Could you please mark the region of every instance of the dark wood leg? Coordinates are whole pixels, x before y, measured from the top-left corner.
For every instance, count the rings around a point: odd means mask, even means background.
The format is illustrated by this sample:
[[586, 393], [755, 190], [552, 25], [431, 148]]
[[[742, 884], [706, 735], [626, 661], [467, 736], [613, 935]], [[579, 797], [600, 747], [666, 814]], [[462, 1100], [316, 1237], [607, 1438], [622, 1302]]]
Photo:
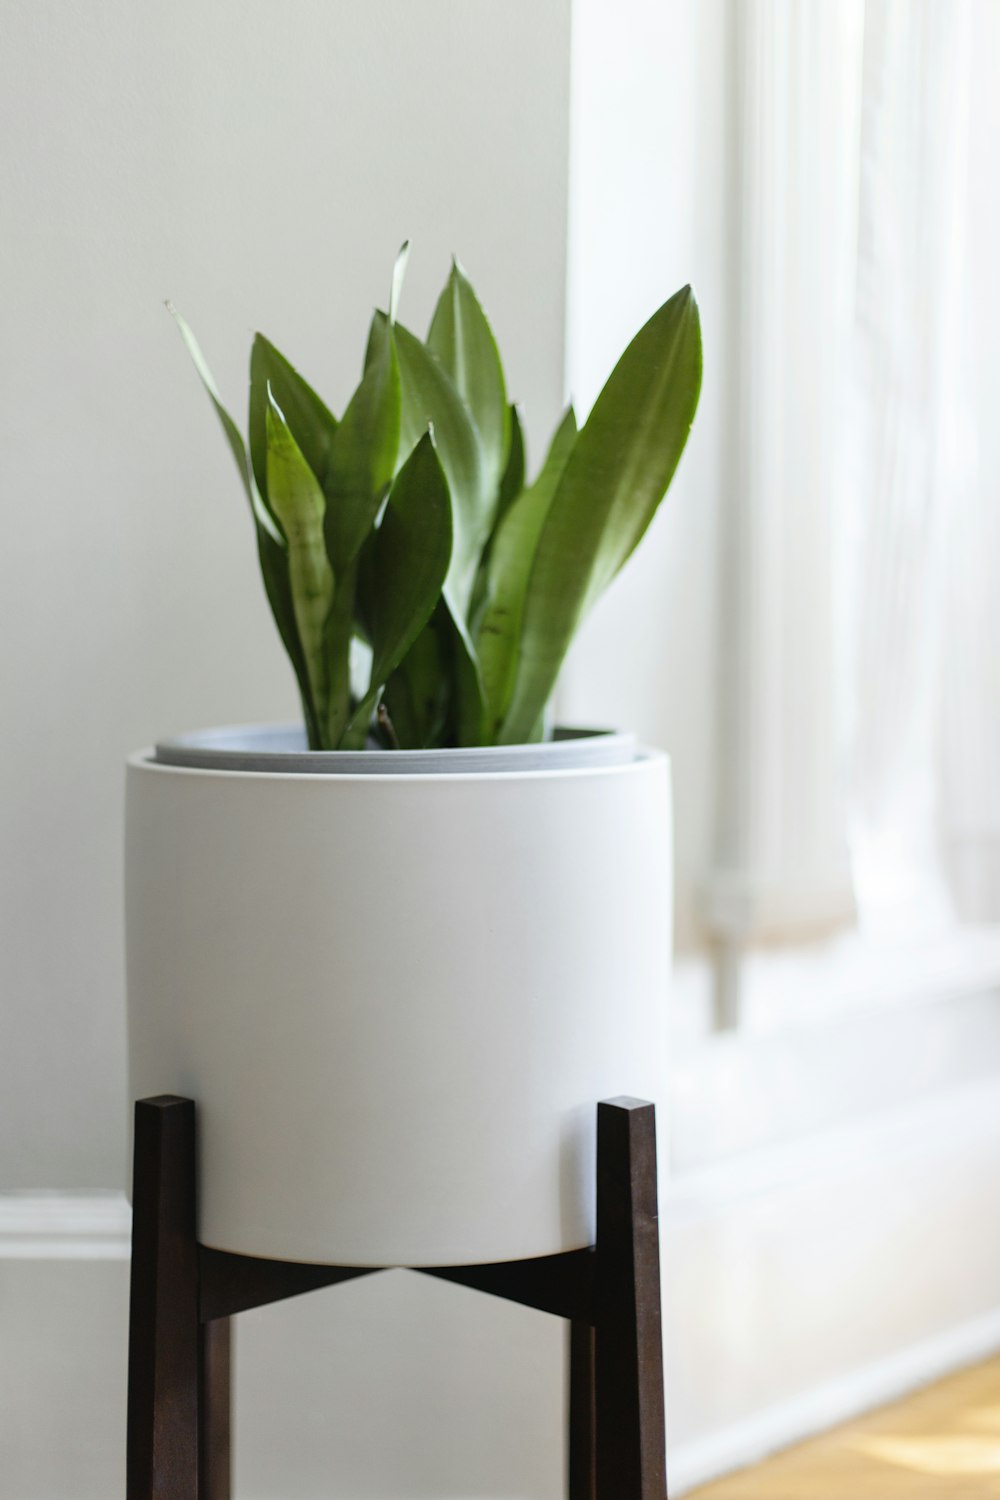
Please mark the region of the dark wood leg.
[[127, 1439], [127, 1500], [198, 1500], [199, 1340], [198, 1265], [195, 1225], [195, 1123], [193, 1102], [168, 1095], [138, 1102], [135, 1112], [135, 1130]]
[[597, 1497], [601, 1500], [666, 1500], [666, 1480], [654, 1106], [640, 1101], [618, 1098], [598, 1106], [598, 1168], [595, 1380], [597, 1445]]
[[201, 1330], [201, 1364], [200, 1379], [201, 1401], [199, 1443], [200, 1465], [200, 1481], [198, 1500], [231, 1500], [231, 1426], [232, 1422], [231, 1369], [232, 1324], [229, 1318], [219, 1318], [203, 1324]]
[[595, 1330], [589, 1323], [573, 1320], [569, 1329], [569, 1415], [568, 1490], [569, 1500], [596, 1500], [595, 1438], [596, 1432], [594, 1374]]

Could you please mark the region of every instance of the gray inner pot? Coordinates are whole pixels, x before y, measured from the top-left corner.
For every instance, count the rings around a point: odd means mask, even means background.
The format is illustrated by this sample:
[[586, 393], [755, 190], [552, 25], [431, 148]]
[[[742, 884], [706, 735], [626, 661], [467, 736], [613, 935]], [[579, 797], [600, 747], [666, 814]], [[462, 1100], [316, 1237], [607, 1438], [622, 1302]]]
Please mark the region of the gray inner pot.
[[590, 729], [556, 728], [551, 739], [539, 744], [415, 750], [309, 751], [303, 726], [294, 724], [220, 727], [193, 732], [156, 742], [153, 761], [174, 767], [259, 773], [353, 775], [419, 775], [546, 771], [601, 768], [631, 763], [637, 757], [634, 734]]

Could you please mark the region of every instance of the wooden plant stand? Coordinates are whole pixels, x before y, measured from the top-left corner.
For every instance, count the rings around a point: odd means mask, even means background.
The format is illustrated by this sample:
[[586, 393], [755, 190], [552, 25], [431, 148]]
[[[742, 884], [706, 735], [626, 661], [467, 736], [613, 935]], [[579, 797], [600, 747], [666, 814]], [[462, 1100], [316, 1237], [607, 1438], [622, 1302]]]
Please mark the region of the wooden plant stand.
[[[230, 1319], [239, 1312], [371, 1273], [378, 1269], [272, 1261], [215, 1250], [198, 1244], [196, 1220], [196, 1126], [194, 1101], [161, 1095], [136, 1103], [128, 1388], [127, 1500], [229, 1500], [231, 1464]], [[484, 1265], [418, 1268], [422, 1273], [458, 1283], [566, 1318], [571, 1324], [569, 1392], [569, 1500], [666, 1500], [654, 1106], [640, 1100], [619, 1098], [598, 1104], [597, 1239], [594, 1247], [549, 1257]]]

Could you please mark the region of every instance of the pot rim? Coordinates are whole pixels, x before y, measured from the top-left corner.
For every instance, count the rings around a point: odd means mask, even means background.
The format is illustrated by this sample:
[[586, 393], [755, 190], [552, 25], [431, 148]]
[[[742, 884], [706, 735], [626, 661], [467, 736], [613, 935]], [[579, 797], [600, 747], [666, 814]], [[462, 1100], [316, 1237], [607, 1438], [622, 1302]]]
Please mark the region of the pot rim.
[[636, 744], [634, 734], [594, 729], [558, 728], [551, 740], [540, 744], [411, 750], [314, 751], [305, 748], [303, 727], [293, 724], [253, 724], [215, 727], [165, 739], [129, 757], [129, 763], [155, 770], [216, 775], [258, 776], [308, 780], [462, 779], [558, 775], [627, 768], [649, 755]]

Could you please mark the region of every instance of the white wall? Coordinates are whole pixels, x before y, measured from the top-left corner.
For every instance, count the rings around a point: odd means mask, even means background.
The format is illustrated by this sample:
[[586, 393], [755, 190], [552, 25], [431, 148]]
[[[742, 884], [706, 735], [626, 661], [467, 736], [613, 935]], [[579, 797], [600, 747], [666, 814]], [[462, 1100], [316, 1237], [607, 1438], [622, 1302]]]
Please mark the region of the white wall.
[[161, 301], [169, 294], [194, 326], [230, 402], [240, 411], [251, 329], [263, 327], [340, 410], [359, 372], [370, 308], [385, 299], [392, 258], [406, 234], [415, 240], [402, 316], [423, 328], [454, 248], [473, 275], [507, 355], [510, 391], [524, 402], [537, 447], [557, 417], [562, 392], [570, 0], [510, 0], [502, 6], [453, 0], [294, 0], [285, 6], [241, 3], [9, 0], [0, 50], [0, 285], [0, 464], [6, 544], [0, 549], [0, 676], [4, 729], [0, 751], [0, 1187], [109, 1187], [124, 1180], [125, 1102], [120, 897], [122, 761], [127, 750], [188, 727], [295, 715], [294, 686], [264, 604], [243, 499], [218, 430]]
[[690, 281], [700, 301], [704, 343], [704, 377], [699, 412], [677, 478], [642, 547], [585, 624], [565, 670], [561, 692], [562, 717], [569, 722], [629, 726], [671, 754], [675, 786], [678, 937], [685, 944], [697, 931], [698, 893], [713, 860], [716, 714], [716, 634], [720, 504], [729, 479], [726, 435], [732, 398], [727, 340], [732, 323], [732, 155], [731, 8], [722, 0], [623, 0], [612, 6], [597, 0], [577, 0], [573, 31], [568, 383], [580, 416], [585, 415], [626, 343], [669, 294]]

